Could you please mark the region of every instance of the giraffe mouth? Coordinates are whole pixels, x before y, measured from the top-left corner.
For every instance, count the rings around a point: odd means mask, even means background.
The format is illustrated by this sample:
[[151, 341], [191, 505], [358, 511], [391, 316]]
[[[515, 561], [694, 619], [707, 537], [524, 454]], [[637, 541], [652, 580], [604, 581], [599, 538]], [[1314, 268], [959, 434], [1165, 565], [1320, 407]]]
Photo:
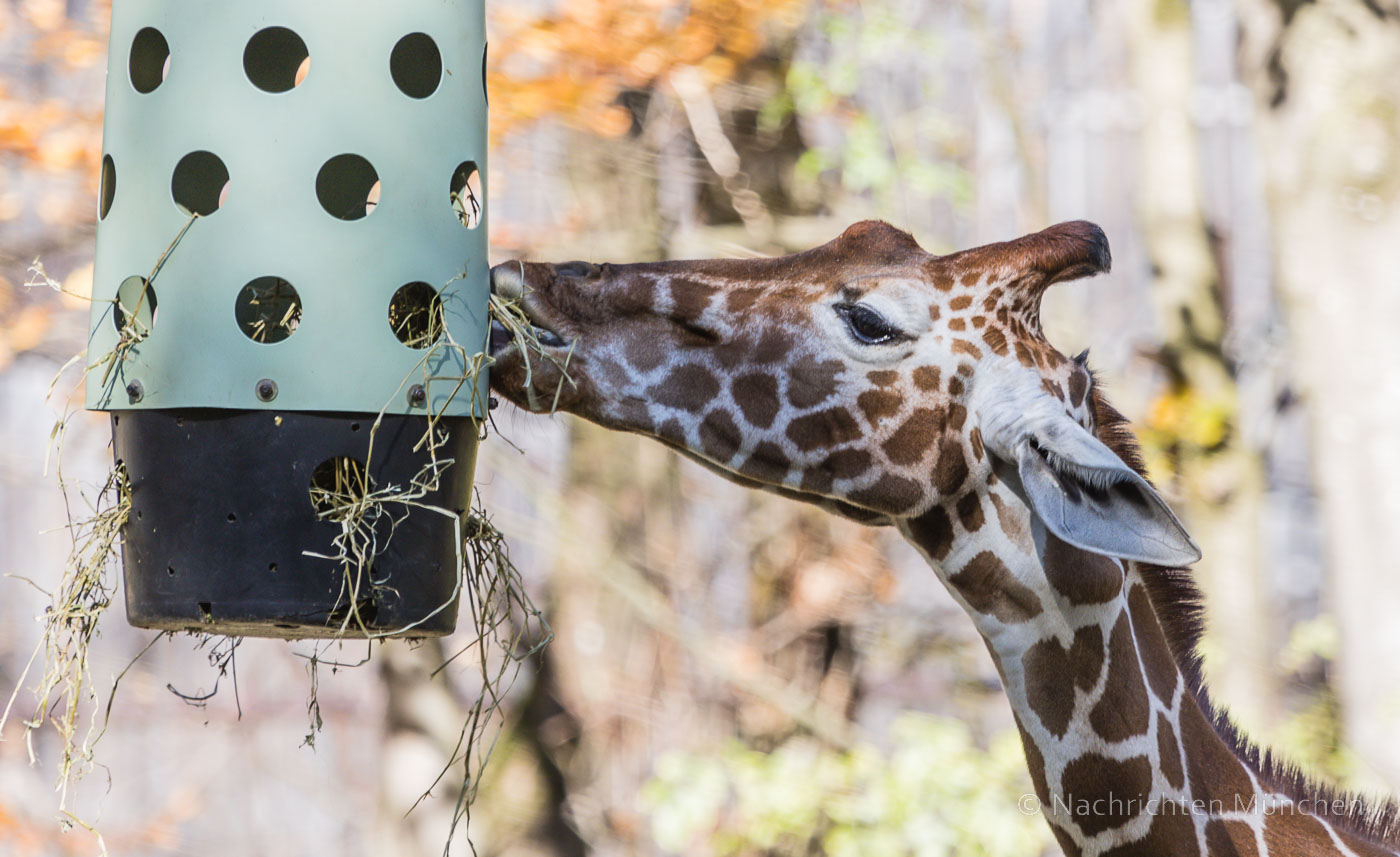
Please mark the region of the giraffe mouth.
[[490, 351], [494, 355], [523, 339], [531, 345], [537, 345], [547, 348], [560, 348], [568, 346], [566, 341], [544, 320], [534, 300], [529, 299], [529, 291], [525, 284], [523, 269], [509, 263], [492, 268], [490, 280], [491, 291], [510, 302], [517, 311], [514, 318], [520, 325], [515, 331], [498, 319], [493, 317], [490, 324]]
[[[524, 332], [530, 340], [544, 347], [561, 348], [567, 345], [563, 338], [556, 332], [532, 322]], [[490, 353], [496, 354], [504, 350], [516, 341], [516, 337], [499, 321], [493, 318], [490, 324]]]

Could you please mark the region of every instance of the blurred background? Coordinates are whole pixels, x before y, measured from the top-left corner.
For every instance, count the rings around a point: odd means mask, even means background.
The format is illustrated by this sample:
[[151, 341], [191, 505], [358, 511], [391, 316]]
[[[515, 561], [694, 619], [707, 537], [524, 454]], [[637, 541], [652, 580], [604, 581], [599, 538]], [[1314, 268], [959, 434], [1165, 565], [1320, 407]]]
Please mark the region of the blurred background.
[[[1365, 790], [1400, 790], [1400, 338], [1391, 330], [1400, 316], [1400, 8], [1391, 0], [519, 0], [489, 3], [492, 146], [488, 188], [493, 258], [621, 260], [781, 254], [827, 241], [858, 218], [886, 218], [940, 253], [1087, 217], [1105, 227], [1115, 251], [1112, 275], [1052, 290], [1044, 310], [1050, 339], [1066, 354], [1085, 349], [1147, 447], [1153, 473], [1206, 551], [1197, 575], [1207, 595], [1206, 667], [1216, 695], [1249, 731], [1321, 774]], [[1017, 812], [1016, 797], [1031, 790], [995, 671], [972, 627], [926, 567], [897, 537], [728, 485], [658, 446], [562, 417], [531, 417], [502, 407], [478, 470], [479, 488], [557, 639], [515, 682], [468, 830], [479, 855], [1039, 855], [1051, 845], [1042, 821]], [[466, 637], [436, 643], [345, 646], [331, 655], [358, 668], [321, 667], [316, 679], [322, 729], [306, 747], [311, 682], [305, 645], [247, 640], [214, 696], [198, 707], [179, 698], [213, 691], [222, 654], [188, 636], [159, 641], [125, 676], [93, 769], [69, 799], [118, 855], [441, 854], [456, 793], [450, 776], [410, 815], [404, 813], [448, 759], [477, 687], [468, 664], [428, 676]], [[0, 700], [16, 685], [39, 633], [46, 597], [19, 578], [52, 588], [66, 560], [65, 504], [44, 461], [59, 403], [44, 401], [54, 372], [83, 345], [91, 280], [109, 4], [98, 0], [0, 0], [0, 573]], [[95, 854], [88, 832], [59, 833], [52, 732], [36, 733], [33, 766], [17, 715], [0, 739], [0, 852], [11, 855]], [[106, 416], [89, 413], [70, 424], [64, 476], [98, 482], [110, 465]], [[126, 627], [119, 603], [93, 646], [92, 680], [102, 692], [154, 635]], [[35, 258], [66, 292], [33, 283]]]

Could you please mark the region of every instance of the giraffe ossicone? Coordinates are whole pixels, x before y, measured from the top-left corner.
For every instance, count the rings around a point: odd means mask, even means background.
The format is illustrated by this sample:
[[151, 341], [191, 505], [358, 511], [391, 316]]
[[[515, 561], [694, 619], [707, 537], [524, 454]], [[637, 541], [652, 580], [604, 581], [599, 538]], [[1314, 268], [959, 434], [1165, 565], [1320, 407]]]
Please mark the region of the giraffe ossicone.
[[561, 386], [560, 359], [543, 362], [492, 331], [492, 389], [525, 408], [553, 406], [613, 429], [651, 436], [740, 484], [786, 495], [866, 524], [896, 527], [924, 556], [984, 637], [1002, 676], [1045, 816], [1065, 853], [1073, 855], [1375, 855], [1400, 853], [1397, 812], [1391, 804], [1368, 806], [1312, 782], [1242, 739], [1208, 699], [1195, 653], [1200, 597], [1183, 567], [1201, 556], [1184, 528], [1145, 479], [1130, 431], [1096, 386], [1085, 357], [1068, 359], [1047, 342], [1040, 325], [1040, 300], [1049, 285], [1109, 271], [1111, 252], [1102, 230], [1086, 221], [1067, 222], [1018, 239], [943, 256], [926, 253], [911, 236], [885, 223], [866, 220], [814, 250], [778, 258], [623, 264], [510, 262], [492, 269], [493, 289], [518, 301], [539, 331], [539, 348], [568, 360], [569, 382]]

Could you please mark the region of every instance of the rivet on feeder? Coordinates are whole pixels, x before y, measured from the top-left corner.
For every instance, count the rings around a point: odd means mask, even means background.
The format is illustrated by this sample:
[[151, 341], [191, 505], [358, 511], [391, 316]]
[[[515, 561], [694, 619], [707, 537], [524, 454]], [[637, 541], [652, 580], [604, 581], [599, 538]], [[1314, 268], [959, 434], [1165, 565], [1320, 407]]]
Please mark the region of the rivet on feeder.
[[144, 396], [144, 388], [142, 383], [138, 380], [132, 380], [126, 386], [126, 392], [131, 403], [136, 403], [141, 401]]
[[410, 387], [408, 391], [408, 401], [411, 407], [420, 408], [426, 405], [427, 401], [427, 394], [425, 389], [422, 385], [416, 384]]
[[271, 402], [277, 397], [278, 391], [277, 383], [270, 379], [261, 379], [256, 386], [256, 394], [260, 401], [267, 402]]

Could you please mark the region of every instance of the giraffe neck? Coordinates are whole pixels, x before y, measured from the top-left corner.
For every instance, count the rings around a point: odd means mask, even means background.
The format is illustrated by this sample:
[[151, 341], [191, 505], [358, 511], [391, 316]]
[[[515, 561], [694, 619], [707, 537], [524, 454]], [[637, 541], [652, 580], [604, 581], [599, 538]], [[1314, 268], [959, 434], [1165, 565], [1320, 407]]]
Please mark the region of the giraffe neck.
[[923, 553], [953, 595], [969, 613], [995, 659], [1017, 722], [1041, 809], [1066, 855], [1156, 857], [1198, 855], [1354, 855], [1358, 857], [1397, 853], [1393, 845], [1381, 847], [1352, 832], [1360, 827], [1338, 820], [1351, 808], [1327, 804], [1296, 789], [1281, 793], [1221, 737], [1203, 706], [1205, 699], [1174, 658], [1148, 592], [1143, 569], [1070, 547], [1045, 530], [1006, 483], [994, 480], [976, 492], [902, 524], [904, 535]]

